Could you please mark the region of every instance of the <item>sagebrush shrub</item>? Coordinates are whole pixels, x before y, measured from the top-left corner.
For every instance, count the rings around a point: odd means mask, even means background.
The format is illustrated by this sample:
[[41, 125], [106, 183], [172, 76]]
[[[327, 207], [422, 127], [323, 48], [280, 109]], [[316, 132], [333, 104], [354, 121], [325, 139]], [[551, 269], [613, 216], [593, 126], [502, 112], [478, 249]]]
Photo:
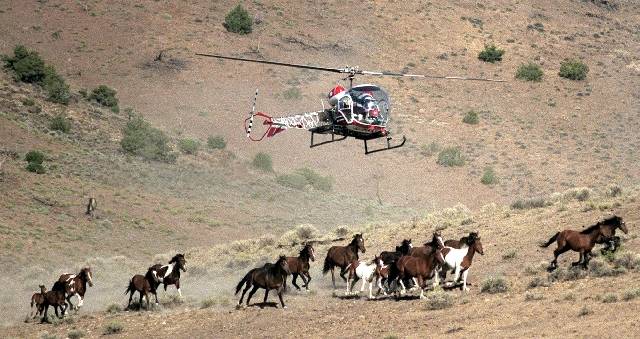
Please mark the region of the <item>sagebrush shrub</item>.
[[181, 151], [185, 154], [196, 154], [200, 147], [200, 145], [199, 141], [192, 139], [182, 139], [178, 142], [178, 146]]
[[169, 138], [160, 130], [153, 127], [140, 116], [137, 116], [128, 121], [123, 131], [123, 137], [121, 141], [121, 146], [124, 151], [131, 154], [140, 156], [149, 160], [158, 160], [170, 162], [175, 160], [175, 154], [171, 153], [171, 149], [168, 144]]
[[437, 164], [447, 167], [462, 166], [465, 164], [465, 159], [461, 152], [460, 147], [445, 147], [438, 155]]
[[19, 45], [14, 48], [14, 57], [7, 56], [3, 57], [5, 63], [5, 67], [14, 71], [17, 80], [29, 83], [39, 83], [45, 78], [45, 64], [44, 62], [37, 52], [27, 49], [25, 46]]
[[226, 142], [222, 136], [210, 136], [207, 140], [207, 146], [211, 149], [224, 149], [226, 146]]
[[273, 172], [273, 164], [272, 159], [270, 155], [265, 153], [260, 152], [255, 155], [253, 160], [252, 163], [253, 167], [254, 167], [263, 171], [268, 172]]
[[103, 106], [109, 107], [112, 111], [117, 112], [119, 111], [119, 101], [116, 96], [117, 95], [117, 91], [105, 85], [100, 85], [92, 91], [88, 99], [93, 100]]
[[64, 116], [62, 115], [58, 115], [51, 120], [49, 127], [52, 130], [59, 131], [64, 133], [68, 133], [71, 129], [71, 124], [69, 120]]
[[534, 63], [524, 64], [520, 65], [516, 73], [516, 78], [521, 80], [538, 82], [542, 80], [543, 74], [544, 74], [540, 66]]
[[567, 59], [561, 63], [559, 74], [560, 77], [566, 78], [572, 80], [584, 80], [586, 77], [589, 70], [588, 66], [579, 60], [575, 59]]
[[247, 34], [252, 32], [253, 21], [251, 17], [247, 11], [239, 4], [226, 15], [225, 20], [224, 27], [230, 32], [241, 34]]
[[479, 53], [478, 58], [479, 59], [486, 62], [494, 63], [498, 61], [501, 61], [505, 51], [496, 47], [494, 44], [488, 44], [487, 46], [486, 44], [484, 50]]

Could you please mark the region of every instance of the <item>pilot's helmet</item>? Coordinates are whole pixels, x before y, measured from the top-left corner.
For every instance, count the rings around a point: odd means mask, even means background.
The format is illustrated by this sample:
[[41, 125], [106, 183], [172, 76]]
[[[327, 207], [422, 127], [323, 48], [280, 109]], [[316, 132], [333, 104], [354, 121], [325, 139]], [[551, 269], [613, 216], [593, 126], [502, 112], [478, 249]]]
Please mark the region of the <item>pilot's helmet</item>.
[[365, 111], [369, 117], [374, 118], [379, 116], [379, 108], [377, 103], [375, 99], [370, 95], [363, 97], [363, 107]]
[[341, 98], [343, 98], [347, 93], [346, 89], [342, 86], [341, 85], [337, 85], [328, 93], [329, 103], [331, 106], [335, 106]]

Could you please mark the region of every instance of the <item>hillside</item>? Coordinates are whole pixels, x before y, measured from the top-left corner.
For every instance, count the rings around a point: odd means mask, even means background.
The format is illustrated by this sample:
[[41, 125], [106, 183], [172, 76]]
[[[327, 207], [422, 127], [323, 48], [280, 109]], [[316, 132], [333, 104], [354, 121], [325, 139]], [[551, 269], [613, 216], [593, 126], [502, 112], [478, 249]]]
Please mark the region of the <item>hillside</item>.
[[[223, 25], [227, 13], [238, 4], [222, 1], [7, 0], [0, 3], [0, 55], [11, 55], [18, 44], [37, 52], [71, 87], [69, 104], [53, 103], [42, 85], [19, 82], [11, 69], [0, 69], [0, 260], [4, 262], [0, 300], [8, 307], [1, 312], [0, 331], [12, 336], [40, 336], [44, 331], [65, 335], [70, 327], [88, 327], [97, 336], [107, 320], [123, 321], [127, 337], [144, 336], [152, 325], [162, 324], [167, 336], [206, 335], [229, 317], [233, 324], [223, 326], [219, 336], [262, 335], [260, 329], [273, 323], [281, 310], [232, 310], [230, 288], [247, 268], [272, 260], [279, 252], [298, 252], [289, 242], [298, 229], [313, 230], [313, 237], [324, 241], [317, 250], [323, 256], [338, 230], [364, 231], [371, 253], [393, 248], [403, 237], [424, 240], [437, 228], [453, 239], [472, 229], [481, 231], [487, 255], [479, 258], [471, 278], [477, 283], [492, 275], [503, 275], [512, 287], [507, 294], [480, 295], [476, 286], [466, 298], [455, 294], [454, 312], [424, 310], [423, 303], [336, 299], [314, 264], [312, 294], [292, 293], [288, 321], [273, 337], [296, 336], [299, 321], [309, 321], [310, 337], [332, 322], [343, 320], [334, 335], [413, 336], [424, 324], [404, 328], [402, 317], [392, 317], [366, 329], [372, 318], [406, 311], [440, 335], [558, 336], [552, 325], [573, 322], [571, 335], [633, 335], [631, 317], [639, 301], [604, 304], [596, 297], [615, 292], [621, 297], [638, 277], [637, 268], [621, 275], [557, 282], [542, 290], [543, 300], [524, 301], [530, 279], [526, 268], [550, 257], [552, 249], [541, 251], [534, 245], [559, 229], [583, 227], [614, 213], [626, 218], [631, 233], [624, 236], [626, 252], [640, 253], [637, 241], [640, 127], [640, 3], [623, 0], [508, 1], [369, 1], [358, 4], [269, 0], [241, 2], [254, 19], [253, 31], [245, 36], [228, 32]], [[394, 151], [365, 156], [360, 141], [350, 140], [310, 149], [308, 132], [291, 130], [261, 142], [248, 142], [241, 126], [257, 86], [260, 90], [258, 110], [278, 116], [318, 109], [339, 76], [318, 72], [195, 57], [198, 52], [334, 67], [357, 65], [364, 69], [505, 79], [503, 83], [358, 77], [355, 82], [379, 84], [391, 93], [393, 135], [408, 137], [407, 146]], [[26, 300], [41, 282], [48, 285], [63, 272], [75, 272], [84, 264], [93, 266], [97, 283], [80, 315], [58, 326], [19, 324], [28, 312]], [[177, 251], [188, 254], [183, 303], [177, 303], [172, 293], [164, 297], [161, 312], [104, 314], [106, 306], [121, 303], [126, 280], [155, 262], [164, 262]], [[173, 161], [150, 160], [127, 152], [121, 145], [128, 123], [139, 116], [165, 138]], [[101, 84], [117, 90], [120, 111], [100, 105], [88, 95]], [[585, 80], [569, 80], [558, 75], [565, 59], [578, 59], [589, 68]], [[517, 68], [529, 62], [539, 65], [544, 74], [538, 83], [515, 79]], [[46, 174], [29, 173], [24, 155], [35, 149], [44, 153]], [[464, 160], [460, 167], [437, 164], [442, 149], [458, 147]], [[478, 60], [478, 54], [490, 43], [505, 51], [502, 61], [491, 63]], [[83, 214], [88, 197], [97, 198], [98, 210], [92, 219]], [[257, 154], [273, 160], [272, 170], [254, 165]], [[220, 150], [206, 146], [209, 137], [223, 138], [227, 145]], [[57, 131], [51, 125], [62, 116], [71, 125], [67, 132]], [[195, 154], [180, 150], [186, 139], [201, 145]], [[340, 315], [361, 304], [364, 311], [351, 320]], [[200, 303], [210, 296], [218, 306], [199, 311]], [[491, 312], [500, 306], [518, 316], [504, 316]], [[462, 121], [469, 112], [477, 113], [477, 124]], [[594, 313], [576, 317], [584, 304]], [[164, 326], [168, 316], [177, 318], [175, 326]], [[453, 325], [461, 315], [469, 324]], [[575, 298], [563, 299], [568, 289]], [[250, 321], [246, 330], [237, 326]], [[490, 171], [490, 181], [481, 180]]]

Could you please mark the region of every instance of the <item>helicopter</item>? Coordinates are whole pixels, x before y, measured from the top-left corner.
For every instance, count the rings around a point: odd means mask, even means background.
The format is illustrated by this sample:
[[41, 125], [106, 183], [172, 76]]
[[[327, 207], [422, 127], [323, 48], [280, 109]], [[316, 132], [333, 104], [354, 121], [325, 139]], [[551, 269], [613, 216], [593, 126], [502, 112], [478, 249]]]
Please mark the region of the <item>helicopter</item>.
[[[407, 138], [403, 135], [400, 143], [392, 144], [393, 139], [389, 127], [391, 108], [391, 102], [388, 93], [380, 86], [373, 84], [352, 85], [356, 75], [383, 76], [436, 79], [484, 81], [493, 82], [504, 82], [504, 80], [496, 79], [454, 76], [444, 76], [420, 74], [411, 74], [395, 72], [362, 70], [357, 66], [353, 67], [333, 68], [318, 66], [229, 56], [196, 52], [196, 56], [281, 66], [336, 73], [347, 74], [342, 80], [348, 82], [348, 88], [338, 85], [334, 86], [329, 92], [328, 96], [329, 108], [324, 107], [324, 102], [321, 110], [301, 113], [278, 117], [272, 116], [263, 112], [256, 112], [256, 104], [259, 90], [255, 92], [252, 108], [244, 122], [244, 129], [249, 140], [259, 141], [273, 136], [288, 129], [304, 129], [311, 132], [310, 148], [344, 140], [349, 137], [364, 141], [365, 155], [399, 148], [405, 145]], [[262, 119], [266, 128], [263, 134], [257, 138], [252, 135], [253, 122], [256, 116]], [[385, 138], [386, 143], [382, 148], [369, 149], [368, 141]], [[331, 139], [319, 142], [314, 142], [315, 134], [331, 135]]]

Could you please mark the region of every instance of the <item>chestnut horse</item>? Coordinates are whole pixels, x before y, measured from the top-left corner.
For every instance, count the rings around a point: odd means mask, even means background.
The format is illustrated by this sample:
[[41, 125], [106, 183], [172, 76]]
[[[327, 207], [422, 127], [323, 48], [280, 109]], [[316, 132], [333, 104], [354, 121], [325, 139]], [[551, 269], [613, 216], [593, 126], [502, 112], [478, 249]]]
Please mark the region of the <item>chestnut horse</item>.
[[409, 255], [421, 257], [429, 255], [435, 251], [435, 249], [443, 247], [444, 242], [443, 241], [441, 235], [439, 231], [435, 231], [432, 236], [432, 240], [426, 243], [420, 247], [414, 247], [410, 250]]
[[435, 251], [425, 256], [402, 256], [396, 263], [396, 267], [398, 274], [398, 280], [402, 288], [400, 294], [406, 293], [406, 288], [403, 279], [413, 279], [417, 286], [421, 288], [420, 299], [424, 299], [424, 290], [426, 287], [426, 281], [433, 277], [435, 278], [433, 284], [434, 287], [439, 284], [439, 278], [436, 269], [444, 263], [444, 258], [442, 253], [438, 247]]
[[156, 283], [153, 281], [153, 277], [148, 274], [144, 276], [137, 274], [132, 277], [126, 290], [124, 294], [130, 293], [127, 309], [129, 309], [131, 306], [132, 299], [135, 292], [139, 292], [140, 299], [139, 300], [139, 307], [142, 308], [143, 304], [143, 295], [147, 301], [147, 311], [150, 307], [150, 302], [149, 293], [154, 294], [156, 299], [156, 304], [158, 304], [157, 291], [154, 287]]
[[41, 317], [44, 311], [44, 301], [45, 295], [47, 291], [46, 287], [43, 285], [39, 285], [40, 289], [40, 292], [36, 292], [32, 295], [31, 300], [31, 312], [30, 317], [32, 318], [36, 318], [39, 314]]
[[[59, 289], [67, 295], [66, 299], [72, 309], [78, 310], [84, 304], [84, 296], [87, 289], [87, 282], [91, 288], [93, 284], [91, 267], [83, 267], [79, 273], [75, 275], [66, 273], [61, 275], [58, 280], [61, 284], [57, 285]], [[74, 295], [78, 297], [79, 300], [76, 306], [72, 305], [71, 299]]]
[[455, 240], [451, 239], [444, 242], [444, 246], [450, 247], [458, 249], [466, 245], [468, 241], [468, 239], [472, 237], [477, 238], [478, 238], [478, 233], [476, 232], [470, 232], [468, 236], [465, 236], [459, 239], [460, 240]]
[[271, 289], [276, 289], [282, 308], [286, 308], [282, 296], [285, 288], [287, 275], [290, 274], [287, 258], [281, 255], [275, 264], [267, 263], [262, 267], [251, 269], [237, 285], [235, 294], [238, 294], [243, 285], [247, 284], [237, 305], [241, 305], [246, 292], [252, 287], [253, 287], [248, 296], [246, 302], [247, 307], [253, 295], [259, 288], [265, 289], [264, 303], [267, 303], [268, 294]]
[[333, 287], [336, 288], [335, 282], [334, 269], [336, 266], [341, 268], [340, 275], [346, 283], [347, 279], [344, 274], [346, 273], [346, 268], [350, 263], [359, 259], [358, 251], [362, 251], [363, 255], [366, 251], [362, 234], [356, 234], [348, 246], [334, 246], [329, 249], [324, 262], [323, 273], [324, 274], [331, 270]]
[[315, 261], [315, 252], [311, 244], [305, 244], [304, 248], [300, 251], [298, 257], [287, 257], [289, 268], [292, 275], [292, 283], [297, 290], [301, 290], [296, 281], [299, 274], [303, 281], [305, 289], [308, 290], [308, 285], [311, 280], [310, 274], [309, 273], [310, 265], [309, 261]]
[[[66, 310], [68, 306], [65, 299], [65, 282], [56, 281], [51, 290], [44, 293], [43, 304], [44, 314], [41, 322], [48, 322], [48, 310], [49, 306], [53, 306], [56, 316], [59, 317], [64, 317]], [[61, 310], [61, 316], [58, 311], [59, 307]]]
[[572, 250], [580, 253], [579, 261], [572, 263], [572, 266], [582, 265], [582, 268], [586, 270], [591, 256], [591, 252], [596, 243], [605, 243], [613, 237], [616, 228], [620, 228], [625, 233], [629, 232], [621, 217], [614, 216], [589, 227], [581, 231], [565, 230], [558, 232], [545, 243], [539, 246], [545, 248], [554, 242], [557, 242], [557, 247], [554, 251], [554, 258], [551, 262], [547, 270], [552, 271], [557, 268], [557, 257], [567, 251]]

